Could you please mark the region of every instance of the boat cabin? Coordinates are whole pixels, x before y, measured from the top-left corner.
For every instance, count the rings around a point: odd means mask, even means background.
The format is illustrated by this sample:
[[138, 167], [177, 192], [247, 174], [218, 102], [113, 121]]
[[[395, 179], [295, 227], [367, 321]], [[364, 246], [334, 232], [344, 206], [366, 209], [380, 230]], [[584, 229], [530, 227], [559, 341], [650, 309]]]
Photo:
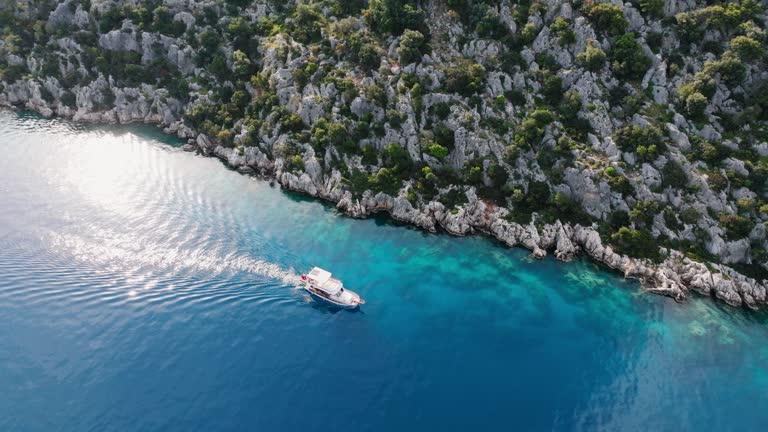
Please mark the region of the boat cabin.
[[314, 267], [308, 275], [307, 273], [307, 279], [313, 287], [331, 296], [336, 296], [344, 291], [342, 282], [337, 279], [333, 278], [331, 273], [318, 267]]

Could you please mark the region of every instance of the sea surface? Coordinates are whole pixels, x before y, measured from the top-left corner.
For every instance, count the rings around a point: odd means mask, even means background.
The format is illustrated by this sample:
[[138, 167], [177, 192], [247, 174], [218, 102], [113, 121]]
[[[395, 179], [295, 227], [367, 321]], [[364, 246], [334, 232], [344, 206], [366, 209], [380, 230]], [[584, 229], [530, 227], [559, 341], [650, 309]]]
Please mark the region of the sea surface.
[[[332, 206], [282, 191], [270, 184], [226, 169], [220, 161], [181, 151], [179, 142], [148, 126], [94, 127], [0, 110], [0, 431], [358, 431], [575, 430], [734, 431], [765, 430], [768, 425], [768, 318], [765, 314], [733, 309], [706, 298], [692, 298], [683, 304], [644, 292], [638, 284], [583, 259], [570, 263], [531, 260], [525, 250], [505, 248], [488, 238], [435, 235], [388, 222], [385, 218], [354, 220], [338, 214]], [[297, 286], [298, 276], [315, 265], [329, 269], [368, 301], [359, 312], [334, 311], [315, 305]]]

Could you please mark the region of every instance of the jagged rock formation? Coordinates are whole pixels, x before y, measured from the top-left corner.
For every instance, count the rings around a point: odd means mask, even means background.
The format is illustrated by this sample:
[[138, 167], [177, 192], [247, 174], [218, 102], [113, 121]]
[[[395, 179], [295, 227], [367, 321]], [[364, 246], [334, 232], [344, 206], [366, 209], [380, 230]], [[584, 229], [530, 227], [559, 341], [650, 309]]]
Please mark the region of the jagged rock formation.
[[766, 303], [767, 241], [768, 128], [768, 78], [765, 48], [766, 1], [745, 0], [720, 4], [691, 1], [587, 2], [486, 0], [482, 1], [333, 0], [288, 2], [219, 0], [27, 0], [0, 4], [0, 105], [30, 108], [43, 114], [93, 122], [152, 122], [189, 141], [186, 148], [220, 158], [242, 172], [272, 176], [285, 187], [335, 202], [349, 216], [364, 217], [379, 210], [433, 232], [439, 228], [453, 234], [487, 233], [510, 245], [528, 247], [537, 258], [551, 253], [564, 261], [581, 252], [642, 282], [651, 290], [681, 299], [692, 290], [733, 304], [755, 307]]

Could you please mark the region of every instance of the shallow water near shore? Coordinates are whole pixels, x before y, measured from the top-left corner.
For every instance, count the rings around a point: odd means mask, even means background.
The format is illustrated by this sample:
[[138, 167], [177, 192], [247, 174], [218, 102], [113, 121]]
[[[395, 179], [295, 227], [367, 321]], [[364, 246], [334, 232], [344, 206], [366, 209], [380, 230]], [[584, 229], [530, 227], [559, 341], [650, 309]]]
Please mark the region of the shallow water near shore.
[[[355, 220], [338, 215], [331, 206], [297, 196], [224, 168], [219, 161], [180, 151], [178, 142], [147, 126], [95, 127], [0, 110], [0, 416], [0, 430], [28, 431], [73, 430], [125, 431], [296, 430], [380, 431], [403, 430], [754, 430], [768, 425], [768, 319], [765, 314], [734, 309], [705, 298], [693, 298], [682, 304], [643, 291], [638, 284], [583, 259], [570, 263], [531, 260], [525, 250], [504, 248], [488, 238], [433, 235], [381, 219]], [[334, 312], [314, 305], [296, 285], [298, 275], [315, 265], [329, 269], [368, 301], [360, 312]]]

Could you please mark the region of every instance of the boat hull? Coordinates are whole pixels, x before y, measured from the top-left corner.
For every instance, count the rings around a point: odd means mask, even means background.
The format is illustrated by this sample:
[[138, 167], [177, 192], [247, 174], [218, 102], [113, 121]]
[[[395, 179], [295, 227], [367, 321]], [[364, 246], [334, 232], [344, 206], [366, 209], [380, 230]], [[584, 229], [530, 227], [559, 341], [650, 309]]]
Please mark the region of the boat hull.
[[305, 286], [304, 288], [310, 295], [315, 302], [331, 307], [336, 308], [348, 310], [353, 310], [359, 308], [360, 304], [359, 303], [351, 304], [346, 304], [333, 301], [327, 298], [316, 293], [309, 288]]

